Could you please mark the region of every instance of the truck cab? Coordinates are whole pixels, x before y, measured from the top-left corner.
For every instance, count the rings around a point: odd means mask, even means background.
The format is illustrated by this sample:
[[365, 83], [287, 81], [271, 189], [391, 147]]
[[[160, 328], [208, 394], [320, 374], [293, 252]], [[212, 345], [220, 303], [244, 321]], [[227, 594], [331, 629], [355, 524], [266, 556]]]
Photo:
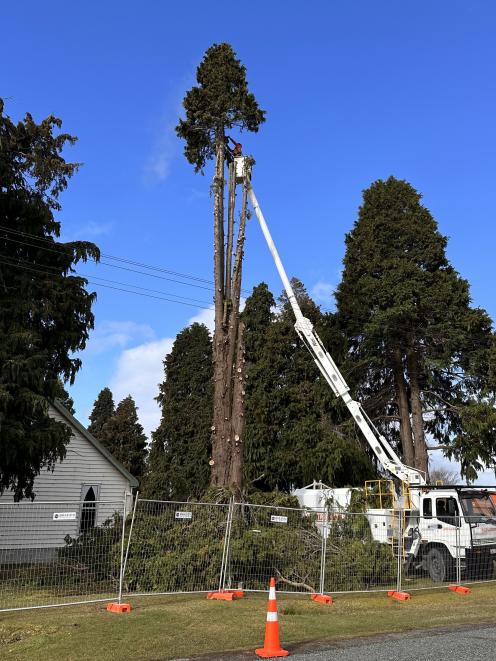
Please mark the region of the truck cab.
[[412, 512], [406, 534], [415, 540], [411, 547], [411, 561], [414, 566], [421, 567], [428, 572], [433, 581], [454, 580], [456, 573], [456, 563], [459, 559], [459, 569], [465, 578], [482, 579], [490, 578], [493, 573], [493, 562], [496, 558], [496, 493], [493, 486], [488, 488], [432, 486], [426, 485], [419, 490], [419, 509], [418, 516]]

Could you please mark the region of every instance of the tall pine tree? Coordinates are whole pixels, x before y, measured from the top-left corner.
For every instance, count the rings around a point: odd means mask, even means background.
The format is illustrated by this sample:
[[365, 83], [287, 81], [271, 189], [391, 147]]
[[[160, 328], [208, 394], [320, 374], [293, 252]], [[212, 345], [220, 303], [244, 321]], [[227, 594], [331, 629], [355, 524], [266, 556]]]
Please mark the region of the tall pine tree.
[[101, 390], [94, 403], [92, 411], [89, 418], [91, 423], [88, 427], [88, 431], [98, 440], [103, 440], [104, 436], [103, 429], [106, 424], [115, 413], [115, 406], [111, 390], [107, 386]]
[[144, 474], [146, 455], [146, 437], [138, 418], [136, 405], [130, 394], [119, 403], [112, 417], [108, 420], [103, 429], [100, 440], [117, 460], [135, 477], [140, 480]]
[[96, 295], [85, 291], [86, 280], [73, 274], [76, 262], [99, 258], [98, 247], [88, 242], [59, 243], [60, 225], [53, 213], [60, 210], [59, 196], [78, 167], [77, 163], [67, 163], [62, 156], [63, 149], [77, 140], [74, 136], [59, 132], [61, 120], [51, 115], [38, 124], [29, 113], [16, 124], [4, 112], [4, 104], [0, 98], [0, 493], [7, 489], [13, 489], [16, 498], [33, 497], [33, 481], [42, 468], [51, 468], [64, 457], [72, 430], [48, 415], [48, 404], [61, 395], [60, 381], [73, 383], [82, 361], [74, 355], [84, 348], [94, 320], [91, 308]]
[[243, 189], [242, 207], [236, 243], [234, 239], [234, 203], [236, 190], [233, 163], [229, 164], [229, 197], [227, 223], [225, 228], [224, 202], [225, 161], [228, 156], [226, 131], [234, 128], [256, 132], [265, 118], [265, 112], [260, 109], [254, 96], [248, 89], [245, 70], [229, 43], [211, 45], [196, 71], [197, 84], [186, 95], [183, 102], [186, 113], [185, 119], [181, 119], [176, 129], [178, 136], [186, 141], [185, 156], [198, 172], [202, 170], [208, 160], [215, 159], [215, 168], [212, 188], [214, 197], [214, 237], [215, 327], [213, 342], [214, 385], [213, 404], [211, 482], [213, 486], [227, 486], [240, 490], [242, 481], [244, 397], [243, 327], [239, 318], [242, 267], [247, 211], [247, 188]]
[[347, 236], [343, 276], [337, 292], [338, 315], [342, 329], [350, 340], [350, 365], [354, 364], [354, 375], [361, 381], [361, 398], [370, 415], [378, 421], [384, 433], [391, 438], [398, 433], [405, 463], [428, 472], [427, 438], [431, 436], [445, 447], [445, 454], [461, 461], [463, 475], [472, 480], [483, 465], [493, 461], [496, 444], [496, 413], [494, 409], [494, 387], [490, 374], [490, 353], [493, 341], [490, 319], [485, 311], [471, 306], [468, 282], [455, 271], [446, 257], [447, 239], [438, 232], [437, 224], [427, 208], [421, 204], [421, 195], [407, 182], [390, 177], [387, 181], [378, 180], [365, 191], [357, 222]]
[[195, 323], [183, 330], [176, 338], [172, 349], [164, 361], [164, 379], [157, 399], [162, 411], [160, 426], [152, 435], [152, 442], [148, 461], [147, 474], [143, 491], [149, 497], [181, 500], [201, 496], [208, 486], [210, 473], [209, 462], [211, 450], [210, 431], [212, 416], [212, 343], [208, 329], [202, 324]]

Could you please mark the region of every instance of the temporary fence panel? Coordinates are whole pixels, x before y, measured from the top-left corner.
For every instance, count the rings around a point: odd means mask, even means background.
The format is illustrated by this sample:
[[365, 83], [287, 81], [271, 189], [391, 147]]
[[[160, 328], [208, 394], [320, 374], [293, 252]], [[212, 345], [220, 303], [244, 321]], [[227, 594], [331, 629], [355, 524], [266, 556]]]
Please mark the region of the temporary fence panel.
[[330, 510], [328, 516], [325, 561], [324, 591], [330, 593], [397, 589], [401, 562], [397, 555], [402, 553], [401, 534], [401, 517], [396, 513], [354, 513]]
[[229, 510], [229, 504], [170, 502], [138, 499], [129, 529], [133, 529], [124, 553], [123, 591], [128, 594], [154, 594], [213, 591], [219, 587]]
[[121, 545], [126, 505], [124, 500], [119, 502], [98, 501], [88, 502], [25, 502], [0, 504], [0, 610], [57, 605], [110, 599], [118, 593], [120, 570]]
[[233, 507], [230, 533], [228, 537], [223, 587], [227, 589], [236, 589], [241, 588], [248, 591], [266, 591], [271, 576], [275, 577], [279, 591], [291, 592], [318, 592], [321, 584], [321, 564], [323, 541], [321, 529], [324, 511], [235, 503]]
[[460, 567], [461, 579], [465, 583], [484, 581], [492, 581], [496, 579], [496, 520], [493, 516], [481, 515], [465, 516], [466, 525], [459, 526], [460, 548]]

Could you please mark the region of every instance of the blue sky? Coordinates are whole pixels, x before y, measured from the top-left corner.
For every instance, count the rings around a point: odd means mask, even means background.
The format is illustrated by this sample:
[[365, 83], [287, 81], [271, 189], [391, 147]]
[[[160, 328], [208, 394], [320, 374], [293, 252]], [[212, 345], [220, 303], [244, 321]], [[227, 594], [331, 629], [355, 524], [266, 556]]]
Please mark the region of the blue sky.
[[[256, 157], [255, 188], [289, 273], [298, 276], [324, 307], [332, 307], [331, 290], [339, 281], [345, 234], [355, 220], [362, 190], [374, 180], [392, 175], [409, 180], [423, 195], [442, 232], [450, 236], [448, 254], [456, 269], [471, 282], [473, 301], [496, 317], [494, 292], [496, 93], [494, 75], [496, 6], [488, 0], [387, 1], [206, 3], [132, 2], [40, 3], [31, 0], [2, 7], [0, 94], [6, 98], [8, 113], [17, 120], [28, 110], [39, 120], [52, 112], [64, 120], [64, 129], [80, 137], [66, 158], [85, 163], [62, 197], [63, 237], [93, 239], [104, 252], [210, 280], [212, 271], [211, 170], [197, 176], [182, 155], [182, 145], [174, 134], [184, 92], [194, 83], [195, 68], [212, 42], [230, 41], [247, 68], [250, 87], [267, 113], [267, 121], [258, 135], [244, 135], [241, 142]], [[153, 400], [161, 374], [160, 362], [177, 332], [194, 318], [207, 319], [209, 311], [98, 287], [95, 331], [83, 356], [84, 366], [72, 391], [79, 417], [84, 421], [100, 388], [110, 384], [118, 400], [130, 392], [137, 400], [146, 430], [156, 427], [157, 411]], [[86, 265], [81, 272], [196, 299], [206, 308], [211, 302], [211, 291], [105, 266]], [[254, 220], [248, 228], [244, 285], [247, 289], [264, 279], [276, 294], [282, 287]]]

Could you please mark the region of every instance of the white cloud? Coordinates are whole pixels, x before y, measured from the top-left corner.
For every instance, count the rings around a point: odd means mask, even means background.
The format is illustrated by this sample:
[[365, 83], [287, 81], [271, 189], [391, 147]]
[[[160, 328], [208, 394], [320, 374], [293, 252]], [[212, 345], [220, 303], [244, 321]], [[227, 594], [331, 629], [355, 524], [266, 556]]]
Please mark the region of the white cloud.
[[208, 309], [204, 309], [199, 312], [188, 320], [188, 325], [195, 323], [204, 324], [213, 334], [214, 328], [214, 307], [212, 304]]
[[120, 401], [131, 393], [138, 407], [138, 413], [140, 421], [144, 428], [146, 434], [150, 439], [150, 433], [157, 428], [160, 420], [160, 410], [155, 399], [158, 393], [158, 385], [163, 379], [163, 361], [165, 357], [171, 350], [174, 340], [173, 338], [165, 338], [145, 343], [122, 352], [117, 364], [117, 369], [111, 381], [110, 386], [116, 402]]
[[97, 326], [90, 336], [86, 351], [93, 354], [98, 354], [106, 352], [116, 348], [125, 348], [134, 341], [152, 340], [155, 336], [153, 329], [149, 326], [145, 324], [139, 324], [132, 321], [105, 321], [97, 325]]
[[334, 299], [333, 295], [335, 290], [335, 286], [330, 283], [322, 281], [318, 281], [313, 287], [310, 293], [312, 298], [318, 303], [323, 303], [327, 305], [334, 305]]

